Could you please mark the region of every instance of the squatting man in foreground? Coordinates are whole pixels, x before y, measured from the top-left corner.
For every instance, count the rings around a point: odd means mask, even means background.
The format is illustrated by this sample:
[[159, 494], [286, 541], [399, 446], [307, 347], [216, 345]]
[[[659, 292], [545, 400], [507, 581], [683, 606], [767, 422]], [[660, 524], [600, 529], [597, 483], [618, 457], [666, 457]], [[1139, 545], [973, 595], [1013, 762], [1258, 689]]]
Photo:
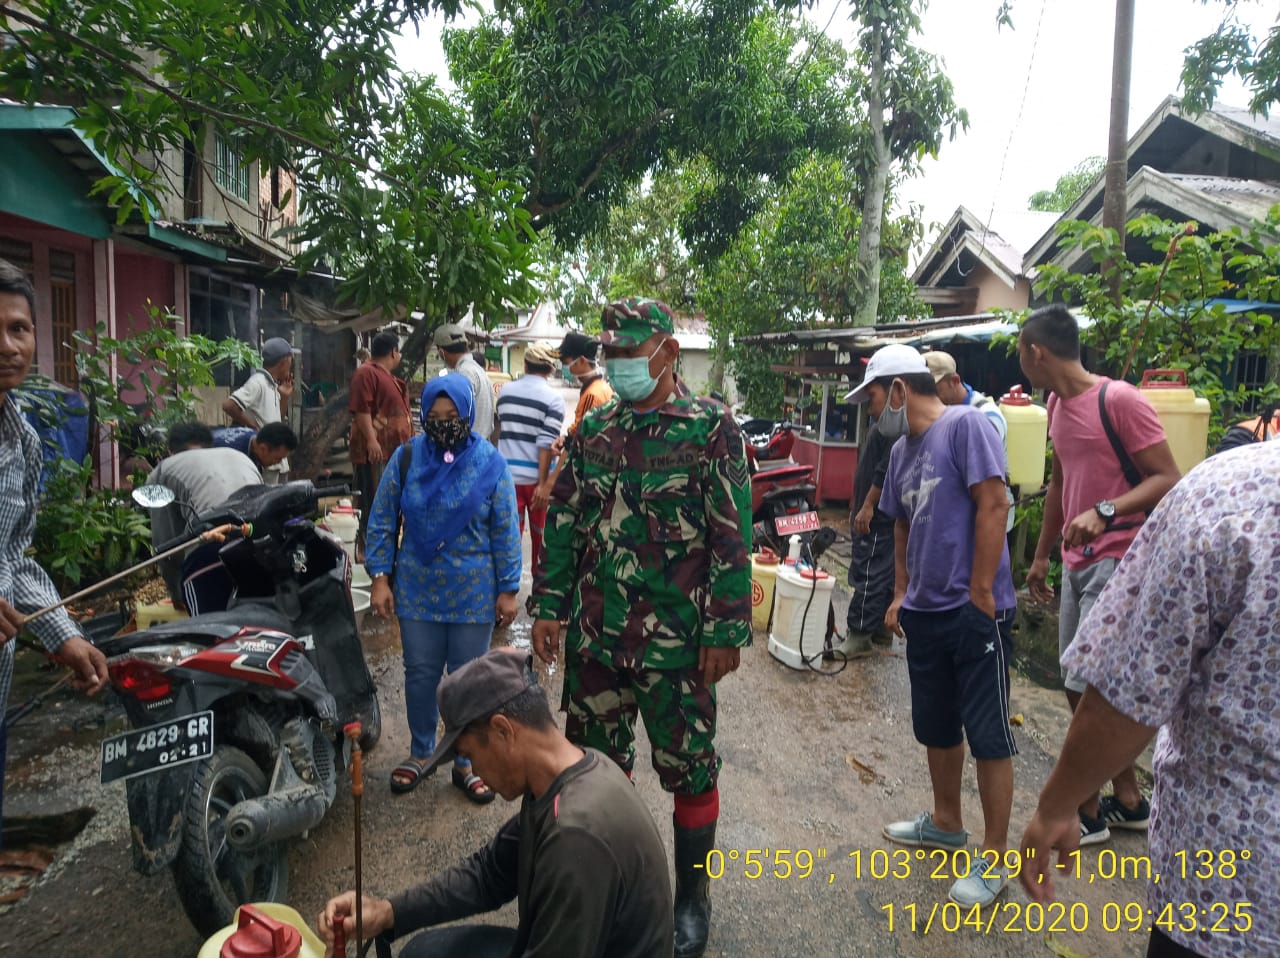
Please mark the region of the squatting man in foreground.
[[[625, 774], [603, 754], [571, 744], [558, 729], [527, 654], [497, 648], [444, 677], [437, 694], [445, 731], [428, 771], [458, 755], [470, 759], [475, 770], [506, 801], [521, 801], [520, 809], [487, 845], [463, 862], [386, 900], [363, 896], [363, 932], [386, 943], [420, 929], [492, 911], [516, 898], [520, 918], [516, 929], [472, 923], [424, 932], [409, 941], [400, 958], [603, 958], [672, 958], [673, 922], [666, 857], [655, 822]], [[349, 891], [329, 901], [316, 922], [331, 957], [334, 925], [340, 920], [349, 940], [355, 936], [355, 892]]]

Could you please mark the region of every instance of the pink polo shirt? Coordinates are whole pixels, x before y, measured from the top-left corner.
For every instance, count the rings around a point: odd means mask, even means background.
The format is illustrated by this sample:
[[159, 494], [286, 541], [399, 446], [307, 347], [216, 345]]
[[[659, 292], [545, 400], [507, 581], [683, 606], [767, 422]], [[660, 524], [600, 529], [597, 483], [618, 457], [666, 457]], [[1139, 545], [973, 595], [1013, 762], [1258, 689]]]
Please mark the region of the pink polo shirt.
[[[1125, 382], [1101, 377], [1087, 392], [1065, 400], [1052, 393], [1048, 400], [1048, 433], [1063, 474], [1063, 527], [1102, 500], [1114, 500], [1131, 489], [1101, 423], [1097, 397], [1103, 383], [1107, 383], [1106, 406], [1109, 420], [1130, 458], [1167, 438], [1154, 409], [1137, 388]], [[1090, 544], [1090, 554], [1086, 556], [1083, 547], [1063, 548], [1063, 562], [1069, 570], [1083, 568], [1103, 558], [1121, 558], [1139, 531], [1137, 526], [1105, 532]], [[1131, 522], [1143, 518], [1139, 516], [1125, 516], [1119, 523]]]

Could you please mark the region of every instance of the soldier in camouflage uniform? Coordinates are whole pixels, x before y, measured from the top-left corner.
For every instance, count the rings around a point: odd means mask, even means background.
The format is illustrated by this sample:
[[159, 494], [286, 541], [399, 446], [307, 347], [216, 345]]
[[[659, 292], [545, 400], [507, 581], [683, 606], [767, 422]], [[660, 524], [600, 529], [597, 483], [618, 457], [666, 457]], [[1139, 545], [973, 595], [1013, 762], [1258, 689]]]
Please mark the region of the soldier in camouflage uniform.
[[653, 764], [665, 791], [673, 793], [676, 861], [675, 954], [679, 958], [703, 954], [710, 922], [709, 886], [704, 864], [714, 844], [719, 805], [717, 782], [720, 760], [715, 752], [716, 682], [739, 665], [740, 649], [750, 644], [750, 486], [741, 434], [731, 415], [716, 402], [694, 396], [672, 370], [679, 353], [670, 308], [653, 300], [627, 299], [605, 307], [601, 340], [617, 400], [588, 413], [567, 450], [568, 461], [552, 491], [542, 570], [529, 601], [535, 651], [547, 664], [556, 661], [561, 621], [567, 621], [564, 702], [569, 740], [605, 752], [631, 775], [635, 719], [642, 715], [651, 742]]

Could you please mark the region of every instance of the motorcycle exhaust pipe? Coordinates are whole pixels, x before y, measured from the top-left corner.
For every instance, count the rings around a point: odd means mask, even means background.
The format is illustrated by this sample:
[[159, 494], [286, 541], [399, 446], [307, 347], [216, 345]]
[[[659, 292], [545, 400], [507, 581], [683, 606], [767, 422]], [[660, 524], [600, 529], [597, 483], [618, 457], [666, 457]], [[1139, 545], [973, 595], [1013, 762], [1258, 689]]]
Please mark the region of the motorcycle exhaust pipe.
[[240, 802], [227, 813], [225, 834], [229, 843], [238, 850], [246, 851], [294, 837], [319, 824], [328, 810], [329, 803], [323, 790], [316, 786], [302, 785]]

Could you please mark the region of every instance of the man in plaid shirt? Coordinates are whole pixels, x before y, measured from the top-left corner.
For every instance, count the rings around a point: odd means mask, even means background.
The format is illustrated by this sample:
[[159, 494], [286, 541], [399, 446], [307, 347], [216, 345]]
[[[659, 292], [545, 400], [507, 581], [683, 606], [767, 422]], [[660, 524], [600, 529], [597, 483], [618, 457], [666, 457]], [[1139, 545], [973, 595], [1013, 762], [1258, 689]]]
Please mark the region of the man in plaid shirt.
[[[24, 628], [25, 615], [57, 602], [60, 597], [43, 569], [28, 554], [35, 526], [42, 459], [40, 441], [8, 393], [22, 384], [31, 366], [35, 352], [34, 289], [24, 274], [12, 264], [0, 259], [0, 715], [5, 710], [12, 678], [15, 637]], [[50, 652], [74, 671], [81, 687], [90, 695], [104, 686], [108, 678], [105, 656], [81, 635], [63, 608], [34, 621], [29, 628]], [[3, 806], [3, 778], [7, 727], [0, 724], [0, 811]]]

